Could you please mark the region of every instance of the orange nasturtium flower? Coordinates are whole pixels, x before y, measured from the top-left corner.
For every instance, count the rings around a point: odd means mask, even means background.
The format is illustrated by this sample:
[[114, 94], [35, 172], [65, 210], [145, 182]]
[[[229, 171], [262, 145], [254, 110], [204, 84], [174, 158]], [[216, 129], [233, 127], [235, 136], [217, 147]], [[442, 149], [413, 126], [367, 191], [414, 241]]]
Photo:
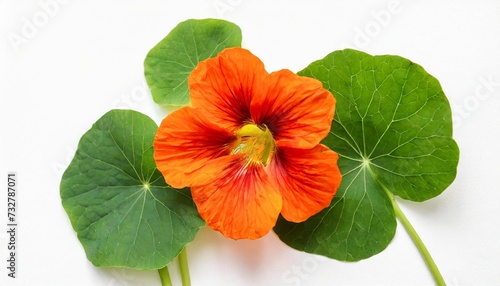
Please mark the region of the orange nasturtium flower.
[[329, 133], [334, 114], [335, 100], [331, 93], [324, 89], [318, 80], [297, 75], [288, 70], [267, 73], [262, 62], [247, 50], [240, 48], [230, 48], [223, 51], [213, 58], [200, 62], [190, 75], [188, 81], [192, 105], [173, 112], [162, 121], [154, 141], [154, 158], [167, 183], [176, 188], [191, 187], [191, 194], [201, 216], [210, 227], [233, 239], [249, 238], [254, 239], [262, 237], [273, 228], [280, 213], [287, 221], [302, 222], [329, 205], [341, 181], [341, 176], [337, 164], [338, 155], [319, 142]]

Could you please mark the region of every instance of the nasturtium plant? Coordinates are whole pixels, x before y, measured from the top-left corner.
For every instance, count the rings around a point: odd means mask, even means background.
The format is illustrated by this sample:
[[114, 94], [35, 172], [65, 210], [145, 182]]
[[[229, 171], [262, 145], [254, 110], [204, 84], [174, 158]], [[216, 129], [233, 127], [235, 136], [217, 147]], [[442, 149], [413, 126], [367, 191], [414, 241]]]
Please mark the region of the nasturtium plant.
[[233, 23], [217, 19], [206, 19], [198, 20], [190, 19], [179, 24], [162, 40], [154, 47], [149, 51], [144, 62], [145, 76], [154, 100], [158, 104], [168, 106], [181, 106], [188, 105], [190, 100], [188, 84], [187, 80], [189, 75], [199, 62], [215, 56], [221, 51], [229, 47], [240, 47], [242, 39], [241, 29]]
[[89, 260], [96, 266], [113, 266], [137, 269], [159, 269], [165, 266], [180, 253], [187, 243], [192, 241], [204, 222], [199, 216], [188, 189], [174, 189], [166, 184], [161, 173], [157, 170], [153, 157], [153, 141], [157, 128], [156, 123], [144, 114], [129, 110], [112, 110], [99, 119], [81, 138], [74, 158], [63, 175], [60, 190], [63, 206], [67, 213]]
[[337, 100], [337, 108], [330, 134], [323, 140], [324, 144], [339, 153], [339, 166], [344, 179], [330, 206], [303, 223], [291, 223], [281, 219], [274, 230], [284, 242], [297, 249], [330, 257], [338, 260], [355, 261], [369, 257], [384, 250], [394, 236], [396, 227], [394, 195], [413, 201], [422, 201], [435, 197], [445, 190], [455, 178], [459, 155], [458, 147], [452, 137], [452, 117], [449, 103], [438, 81], [420, 66], [402, 57], [389, 55], [374, 56], [358, 51], [348, 49], [331, 53], [324, 58], [312, 63], [298, 74], [319, 79]]
[[[228, 221], [226, 229], [233, 234], [234, 211], [220, 219], [220, 209], [232, 210], [238, 208], [237, 197], [252, 198], [251, 186], [263, 201], [271, 199], [269, 190], [287, 182], [285, 176], [300, 178], [287, 186], [298, 194], [306, 191], [310, 199], [307, 203], [302, 196], [290, 196], [294, 203], [284, 207], [283, 196], [276, 198], [270, 224], [257, 235], [246, 235], [247, 225], [242, 222], [244, 236], [237, 231], [233, 238], [258, 238], [273, 228], [281, 240], [293, 248], [343, 261], [360, 261], [383, 251], [394, 237], [398, 219], [406, 229], [422, 254], [438, 285], [445, 285], [444, 280], [420, 238], [400, 209], [394, 197], [419, 202], [433, 198], [445, 190], [455, 179], [459, 156], [458, 146], [452, 137], [451, 108], [438, 81], [420, 66], [402, 57], [389, 55], [373, 56], [354, 50], [336, 51], [312, 63], [296, 75], [287, 70], [268, 75], [259, 59], [241, 48], [241, 29], [236, 25], [222, 19], [186, 20], [177, 26], [147, 54], [144, 64], [145, 76], [155, 102], [164, 106], [187, 106], [165, 118], [160, 131], [154, 121], [145, 115], [132, 110], [112, 110], [99, 119], [81, 138], [74, 158], [63, 175], [59, 189], [63, 206], [90, 261], [95, 265], [158, 270], [163, 285], [172, 285], [167, 264], [178, 256], [183, 285], [190, 285], [185, 248], [205, 223], [199, 212], [210, 213], [208, 226], [221, 231], [221, 221]], [[298, 141], [301, 148], [289, 144], [300, 135], [293, 133], [286, 141], [280, 132], [288, 132], [286, 126], [295, 120], [297, 129], [312, 127], [310, 120], [294, 111], [305, 112], [314, 118], [320, 118], [318, 124], [326, 127], [308, 129], [320, 151], [316, 157], [309, 155], [311, 140]], [[330, 103], [328, 116], [322, 116], [310, 101], [318, 89]], [[301, 206], [310, 207], [319, 201], [321, 191], [330, 195], [315, 211], [294, 219]], [[252, 221], [255, 230], [264, 223], [258, 216], [250, 215], [240, 221]], [[237, 166], [261, 167], [259, 176], [246, 176], [249, 172]], [[266, 213], [262, 203], [251, 203], [253, 213]], [[214, 192], [226, 191], [224, 199], [214, 200]], [[267, 180], [270, 169], [279, 175], [275, 181]], [[173, 188], [164, 181], [167, 177], [172, 185], [178, 187], [191, 186], [193, 190]], [[335, 178], [318, 179], [336, 169]], [[292, 95], [301, 92], [306, 96], [293, 99]], [[280, 217], [274, 225], [279, 212], [291, 220]], [[279, 119], [292, 118], [281, 125]], [[200, 211], [192, 200], [198, 199]], [[229, 54], [241, 56], [218, 58]], [[208, 77], [208, 70], [218, 76]], [[241, 184], [227, 184], [234, 179]], [[295, 157], [283, 156], [287, 151]], [[213, 176], [220, 176], [216, 185]], [[187, 181], [200, 180], [195, 185]], [[208, 197], [215, 201], [207, 205]], [[327, 149], [331, 156], [323, 156]], [[238, 64], [227, 64], [228, 59]], [[272, 151], [274, 160], [268, 160]], [[199, 168], [206, 163], [207, 169]]]

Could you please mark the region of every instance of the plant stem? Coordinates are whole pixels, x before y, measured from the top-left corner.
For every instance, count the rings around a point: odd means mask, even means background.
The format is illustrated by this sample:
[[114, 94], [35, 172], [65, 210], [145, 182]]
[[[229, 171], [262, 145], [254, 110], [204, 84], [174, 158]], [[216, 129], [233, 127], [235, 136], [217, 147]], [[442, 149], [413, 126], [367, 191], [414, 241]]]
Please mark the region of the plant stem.
[[186, 247], [184, 247], [182, 251], [180, 253], [178, 257], [180, 270], [181, 274], [182, 284], [184, 286], [191, 286], [191, 284], [189, 270], [187, 258]]
[[160, 278], [162, 284], [160, 285], [165, 286], [172, 286], [172, 284], [168, 268], [168, 266], [163, 267], [165, 268], [158, 269], [159, 274]]
[[387, 193], [390, 197], [396, 216], [403, 225], [407, 232], [410, 236], [420, 252], [428, 266], [438, 286], [445, 286], [446, 284], [438, 268], [426, 247], [421, 239], [407, 218], [399, 207], [394, 197], [391, 193]]
[[414, 243], [417, 247], [424, 259], [438, 286], [447, 286], [437, 266], [431, 256], [425, 245], [407, 218], [399, 207], [396, 201], [394, 196], [384, 184], [379, 180], [378, 176], [370, 167], [370, 165], [366, 165], [368, 170], [372, 176], [379, 184], [385, 192], [390, 200], [394, 210], [396, 216], [403, 225], [407, 232], [410, 236]]

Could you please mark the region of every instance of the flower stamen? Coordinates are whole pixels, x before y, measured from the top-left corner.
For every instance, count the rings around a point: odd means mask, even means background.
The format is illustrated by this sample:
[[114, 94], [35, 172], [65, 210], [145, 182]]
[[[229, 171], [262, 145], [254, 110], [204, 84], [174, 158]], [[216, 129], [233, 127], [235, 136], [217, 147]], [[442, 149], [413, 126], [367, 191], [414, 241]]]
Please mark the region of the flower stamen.
[[266, 166], [269, 162], [272, 154], [276, 148], [276, 144], [270, 131], [266, 125], [259, 126], [255, 124], [246, 124], [241, 129], [236, 132], [237, 138], [236, 147], [232, 150], [231, 154], [243, 153], [248, 160], [248, 164], [253, 163], [261, 163]]

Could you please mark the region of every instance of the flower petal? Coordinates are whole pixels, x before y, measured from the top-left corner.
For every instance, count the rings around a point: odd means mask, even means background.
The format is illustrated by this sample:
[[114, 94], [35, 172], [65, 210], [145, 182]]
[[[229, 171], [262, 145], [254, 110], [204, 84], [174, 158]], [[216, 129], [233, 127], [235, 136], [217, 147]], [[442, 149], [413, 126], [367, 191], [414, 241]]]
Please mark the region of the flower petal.
[[315, 79], [299, 76], [288, 70], [282, 70], [270, 74], [265, 85], [261, 85], [259, 90], [255, 90], [250, 109], [252, 118], [256, 124], [266, 124], [268, 128], [272, 131], [275, 139], [281, 146], [286, 146], [296, 148], [311, 148], [317, 145], [329, 133], [334, 114], [335, 106], [335, 100], [331, 93], [322, 87], [322, 83]]
[[191, 185], [203, 183], [203, 176], [198, 176], [198, 173], [203, 173], [201, 167], [208, 161], [229, 154], [232, 148], [231, 144], [235, 142], [235, 135], [223, 129], [212, 123], [201, 114], [194, 109], [189, 107], [184, 107], [172, 113], [165, 118], [160, 125], [154, 141], [154, 157], [158, 168], [163, 175], [167, 183], [176, 188], [180, 188]]
[[280, 148], [271, 162], [267, 167], [267, 170], [282, 194], [283, 204], [281, 213], [286, 220], [294, 222], [301, 222], [306, 220], [311, 216], [317, 213], [329, 205], [339, 186], [341, 181], [341, 175], [337, 165], [338, 155], [323, 145], [318, 145], [311, 149]]
[[188, 80], [190, 90], [192, 106], [201, 110], [207, 118], [230, 131], [234, 131], [245, 123], [250, 119], [250, 103], [253, 93], [254, 86], [258, 84], [262, 84], [262, 77], [268, 75], [264, 68], [263, 63], [249, 51], [241, 48], [230, 48], [222, 51], [215, 58], [211, 58], [201, 62], [198, 65], [191, 73]]
[[208, 176], [212, 176], [213, 182], [202, 186], [193, 186], [191, 190], [193, 199], [201, 216], [210, 227], [221, 232], [224, 236], [236, 239], [257, 239], [268, 233], [275, 225], [282, 206], [281, 195], [269, 179], [262, 165], [258, 164], [247, 164], [242, 155], [231, 155], [211, 161], [203, 169]]

